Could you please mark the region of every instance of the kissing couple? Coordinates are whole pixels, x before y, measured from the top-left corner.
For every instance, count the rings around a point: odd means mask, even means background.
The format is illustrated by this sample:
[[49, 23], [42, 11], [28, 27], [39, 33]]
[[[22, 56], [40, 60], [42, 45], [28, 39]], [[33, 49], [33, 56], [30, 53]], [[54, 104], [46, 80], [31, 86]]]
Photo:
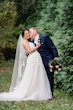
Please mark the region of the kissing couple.
[[[49, 36], [45, 35], [40, 35], [37, 28], [35, 27], [33, 27], [29, 29], [30, 30], [25, 29], [22, 31], [19, 37], [17, 45], [15, 60], [13, 72], [12, 77], [11, 83], [10, 87], [9, 92], [4, 92], [0, 93], [0, 101], [21, 101], [34, 100], [38, 101], [37, 100], [41, 101], [42, 100], [48, 100], [53, 98], [54, 80], [54, 72], [50, 72], [50, 69], [48, 65], [50, 61], [50, 60], [55, 59], [57, 60], [58, 58], [58, 53], [56, 48], [54, 44], [50, 38]], [[30, 40], [31, 38], [31, 42]]]

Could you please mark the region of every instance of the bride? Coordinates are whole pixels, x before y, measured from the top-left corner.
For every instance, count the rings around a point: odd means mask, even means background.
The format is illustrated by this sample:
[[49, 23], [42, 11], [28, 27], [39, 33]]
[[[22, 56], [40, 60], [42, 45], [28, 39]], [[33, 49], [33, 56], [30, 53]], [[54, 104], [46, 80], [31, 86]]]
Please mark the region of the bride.
[[41, 57], [38, 51], [37, 50], [41, 45], [39, 42], [35, 47], [34, 43], [30, 42], [29, 41], [29, 31], [27, 30], [23, 30], [22, 33], [19, 38], [17, 46], [15, 62], [14, 67], [12, 78], [11, 84], [9, 92], [4, 92], [0, 93], [0, 101], [18, 101], [35, 100], [45, 100], [52, 99], [52, 95], [51, 93], [50, 86], [47, 76]]

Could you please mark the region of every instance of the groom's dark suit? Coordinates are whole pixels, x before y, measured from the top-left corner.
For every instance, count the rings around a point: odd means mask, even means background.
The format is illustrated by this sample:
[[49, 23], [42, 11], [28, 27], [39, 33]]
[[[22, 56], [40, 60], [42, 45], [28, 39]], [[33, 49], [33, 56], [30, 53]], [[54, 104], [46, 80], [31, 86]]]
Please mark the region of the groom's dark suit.
[[52, 41], [49, 37], [50, 36], [39, 35], [41, 43], [41, 45], [38, 49], [39, 52], [42, 58], [42, 60], [46, 70], [48, 78], [50, 82], [51, 90], [53, 95], [54, 80], [54, 73], [52, 73], [50, 72], [48, 64], [50, 60], [55, 59], [53, 58], [58, 57], [58, 53], [56, 48]]

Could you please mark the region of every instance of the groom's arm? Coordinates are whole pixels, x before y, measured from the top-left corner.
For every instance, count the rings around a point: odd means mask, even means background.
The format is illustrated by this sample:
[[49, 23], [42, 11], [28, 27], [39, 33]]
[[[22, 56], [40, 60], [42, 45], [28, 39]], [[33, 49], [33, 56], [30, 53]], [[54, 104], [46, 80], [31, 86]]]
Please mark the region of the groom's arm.
[[50, 36], [46, 36], [45, 38], [45, 42], [49, 48], [52, 52], [55, 59], [56, 59], [60, 56], [58, 56], [58, 52], [53, 42], [49, 37]]

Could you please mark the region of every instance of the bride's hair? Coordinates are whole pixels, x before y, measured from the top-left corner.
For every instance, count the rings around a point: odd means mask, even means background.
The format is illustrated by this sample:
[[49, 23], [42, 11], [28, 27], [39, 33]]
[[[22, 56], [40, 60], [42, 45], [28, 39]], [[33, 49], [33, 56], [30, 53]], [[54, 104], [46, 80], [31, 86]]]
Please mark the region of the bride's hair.
[[[21, 33], [22, 37], [24, 38], [25, 31], [29, 31], [28, 32], [30, 31], [27, 29], [23, 29]], [[31, 39], [29, 37], [28, 41], [31, 42]]]
[[21, 33], [22, 37], [24, 37], [25, 31], [30, 31], [27, 29], [23, 29]]

